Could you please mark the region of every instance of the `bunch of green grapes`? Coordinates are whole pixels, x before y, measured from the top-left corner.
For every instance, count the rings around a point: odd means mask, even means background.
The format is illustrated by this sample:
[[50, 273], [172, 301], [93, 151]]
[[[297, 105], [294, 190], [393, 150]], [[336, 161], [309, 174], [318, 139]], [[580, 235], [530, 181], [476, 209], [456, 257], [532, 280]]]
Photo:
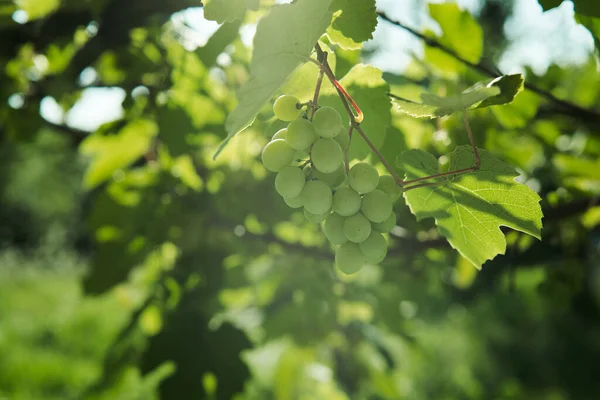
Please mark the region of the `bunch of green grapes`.
[[274, 114], [279, 119], [290, 123], [287, 127], [277, 132], [263, 150], [261, 158], [266, 169], [276, 173], [275, 188], [290, 208], [302, 208], [305, 216], [308, 221], [322, 224], [323, 233], [336, 248], [335, 259], [337, 267], [346, 274], [356, 273], [366, 264], [376, 264], [383, 261], [387, 253], [387, 244], [384, 234], [390, 232], [396, 224], [396, 217], [393, 211], [393, 203], [400, 197], [400, 192], [393, 178], [388, 175], [379, 176], [378, 170], [366, 162], [357, 163], [346, 173], [344, 161], [349, 142], [349, 135], [343, 125], [340, 114], [332, 107], [320, 107], [310, 121], [295, 96], [283, 95], [276, 100], [273, 107]]

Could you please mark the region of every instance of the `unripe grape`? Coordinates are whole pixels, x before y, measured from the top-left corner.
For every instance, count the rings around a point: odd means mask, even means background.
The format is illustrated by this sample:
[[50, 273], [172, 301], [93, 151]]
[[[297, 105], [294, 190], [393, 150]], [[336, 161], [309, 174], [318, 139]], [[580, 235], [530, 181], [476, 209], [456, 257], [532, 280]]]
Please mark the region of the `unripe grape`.
[[333, 200], [332, 207], [333, 211], [337, 213], [342, 216], [350, 216], [356, 214], [360, 210], [361, 204], [361, 197], [356, 191], [349, 187], [342, 187], [337, 190], [333, 196]]
[[320, 136], [326, 138], [332, 138], [338, 135], [343, 126], [340, 114], [332, 107], [325, 106], [318, 109], [313, 116], [313, 125], [316, 133]]
[[286, 140], [286, 136], [287, 128], [283, 128], [283, 129], [278, 130], [273, 136], [271, 140], [282, 139]]
[[358, 245], [350, 242], [347, 242], [338, 247], [335, 254], [335, 264], [340, 271], [346, 274], [353, 274], [357, 272], [362, 268], [366, 261]]
[[298, 208], [303, 207], [303, 201], [300, 195], [296, 197], [288, 198], [283, 198], [285, 203], [289, 207], [294, 209]]
[[331, 213], [327, 218], [323, 226], [323, 230], [326, 237], [332, 244], [336, 245], [340, 245], [344, 243], [348, 240], [345, 236], [343, 226], [344, 226], [345, 218], [335, 213]]
[[315, 168], [320, 171], [326, 173], [331, 173], [337, 170], [343, 163], [343, 153], [338, 143], [332, 139], [319, 139], [314, 144], [311, 151], [311, 159]]
[[324, 182], [316, 180], [306, 182], [300, 195], [302, 198], [303, 203], [306, 210], [313, 214], [324, 214], [330, 210], [332, 203], [332, 194], [331, 190]]
[[350, 143], [350, 141], [348, 131], [346, 128], [342, 128], [338, 135], [337, 135], [333, 138], [339, 143], [341, 148], [345, 152], [348, 147]]
[[289, 146], [285, 140], [281, 139], [277, 139], [268, 143], [262, 151], [262, 162], [266, 169], [272, 172], [278, 172], [293, 162], [295, 151]]
[[360, 213], [354, 215], [346, 218], [344, 222], [344, 233], [348, 240], [355, 243], [359, 243], [367, 239], [371, 232], [371, 225], [369, 221], [365, 216]]
[[386, 233], [391, 231], [396, 225], [396, 216], [394, 212], [392, 212], [390, 216], [384, 221], [380, 223], [372, 223], [372, 229], [382, 233]]
[[392, 212], [392, 203], [387, 193], [377, 189], [364, 195], [362, 200], [361, 211], [369, 220], [376, 223], [380, 223], [386, 220]]
[[282, 197], [287, 198], [295, 197], [299, 196], [305, 184], [305, 176], [303, 170], [297, 167], [288, 166], [282, 169], [277, 175], [275, 179], [275, 186], [276, 190]]
[[273, 112], [277, 118], [283, 121], [292, 121], [300, 116], [302, 110], [297, 107], [299, 100], [295, 96], [287, 95], [282, 95], [276, 99], [273, 105]]
[[388, 194], [392, 203], [398, 200], [401, 195], [401, 192], [393, 177], [390, 175], [383, 175], [379, 177], [379, 182], [377, 188]]
[[339, 186], [345, 181], [346, 177], [344, 166], [343, 163], [337, 170], [331, 173], [324, 173], [316, 169], [313, 170], [315, 178], [319, 179], [327, 184], [332, 188], [335, 188]]
[[384, 237], [381, 233], [377, 232], [372, 232], [367, 239], [359, 244], [359, 248], [365, 257], [366, 262], [373, 264], [377, 264], [383, 261], [387, 253], [387, 243]]
[[286, 140], [291, 147], [297, 150], [304, 150], [308, 148], [317, 138], [311, 122], [306, 119], [302, 118], [298, 118], [289, 124], [286, 135]]
[[377, 170], [369, 164], [365, 162], [355, 164], [350, 170], [348, 178], [350, 186], [360, 194], [372, 192], [377, 187], [379, 180], [379, 176]]
[[318, 223], [319, 223], [326, 220], [330, 213], [328, 212], [321, 214], [314, 214], [310, 212], [305, 208], [304, 209], [304, 215], [307, 220], [311, 222]]

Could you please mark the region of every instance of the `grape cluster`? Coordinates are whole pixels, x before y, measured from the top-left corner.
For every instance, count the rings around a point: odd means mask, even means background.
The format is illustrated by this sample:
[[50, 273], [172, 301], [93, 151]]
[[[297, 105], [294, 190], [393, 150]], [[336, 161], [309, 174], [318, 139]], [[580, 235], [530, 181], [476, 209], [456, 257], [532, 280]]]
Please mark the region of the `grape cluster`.
[[349, 145], [349, 136], [343, 125], [340, 114], [332, 107], [319, 107], [310, 121], [300, 107], [298, 99], [289, 95], [283, 95], [276, 100], [273, 107], [274, 114], [279, 119], [290, 123], [287, 128], [279, 130], [262, 151], [262, 160], [265, 168], [276, 173], [275, 188], [290, 208], [302, 208], [306, 219], [312, 222], [321, 223], [324, 234], [336, 248], [335, 259], [337, 267], [346, 274], [358, 272], [365, 263], [376, 264], [382, 262], [387, 253], [387, 243], [383, 234], [392, 230], [396, 222], [396, 217], [392, 209], [394, 202], [400, 197], [400, 192], [393, 178], [388, 175], [379, 176], [378, 170], [366, 162], [357, 163], [346, 173], [343, 156]]

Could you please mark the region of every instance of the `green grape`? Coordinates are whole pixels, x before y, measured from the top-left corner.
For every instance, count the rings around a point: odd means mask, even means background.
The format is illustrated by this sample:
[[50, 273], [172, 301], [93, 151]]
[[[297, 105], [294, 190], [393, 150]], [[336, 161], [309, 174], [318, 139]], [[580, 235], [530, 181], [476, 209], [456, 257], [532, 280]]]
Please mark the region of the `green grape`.
[[[343, 163], [343, 153], [338, 143], [332, 139], [319, 139], [314, 144], [311, 151], [311, 159], [314, 167], [318, 170], [324, 173], [331, 173], [337, 170]], [[288, 136], [289, 138], [289, 131]]]
[[348, 131], [346, 128], [342, 128], [338, 135], [337, 135], [333, 138], [339, 143], [341, 148], [345, 152], [348, 147], [350, 143], [350, 141]]
[[286, 140], [286, 136], [287, 128], [283, 128], [283, 129], [278, 130], [273, 136], [271, 140], [282, 139]]
[[350, 170], [348, 178], [350, 186], [359, 193], [363, 194], [373, 191], [377, 186], [379, 182], [379, 176], [377, 170], [369, 164], [365, 162], [355, 164]]
[[354, 215], [346, 218], [344, 222], [344, 233], [348, 240], [355, 243], [359, 243], [367, 239], [371, 232], [371, 225], [369, 221], [365, 216], [360, 213]]
[[366, 262], [365, 258], [357, 244], [349, 242], [346, 242], [337, 248], [335, 255], [335, 264], [340, 271], [346, 274], [353, 274], [359, 271], [363, 267]]
[[361, 251], [365, 257], [366, 261], [371, 264], [378, 264], [384, 260], [387, 253], [387, 243], [384, 237], [381, 233], [377, 232], [372, 232], [368, 238], [364, 242], [359, 243], [359, 247]]
[[278, 172], [293, 162], [295, 152], [284, 139], [277, 139], [268, 143], [262, 151], [262, 162], [266, 169], [272, 172]]
[[337, 213], [342, 216], [350, 216], [356, 214], [360, 210], [361, 204], [361, 197], [356, 191], [349, 187], [343, 187], [338, 189], [333, 196], [333, 200], [332, 207], [333, 211]]
[[299, 196], [305, 184], [305, 176], [303, 171], [298, 167], [289, 166], [282, 169], [277, 175], [275, 179], [275, 187], [277, 192], [284, 198], [290, 198]]
[[295, 197], [287, 198], [283, 198], [287, 206], [294, 209], [298, 208], [303, 207], [303, 201], [300, 195]]
[[394, 179], [391, 175], [383, 175], [379, 177], [379, 183], [377, 189], [381, 190], [386, 193], [387, 193], [391, 201], [393, 202], [397, 201], [400, 196], [401, 196], [401, 192]]
[[286, 135], [286, 140], [290, 146], [296, 150], [304, 150], [310, 147], [310, 146], [317, 138], [311, 122], [306, 119], [302, 118], [298, 118], [289, 124]]
[[343, 227], [345, 220], [345, 218], [336, 213], [332, 213], [328, 215], [323, 226], [323, 230], [326, 237], [332, 244], [336, 245], [340, 245], [348, 241], [344, 233]]
[[392, 212], [388, 218], [384, 221], [380, 223], [372, 223], [372, 229], [379, 232], [386, 233], [391, 231], [396, 225], [396, 216], [394, 212]]
[[302, 111], [301, 109], [296, 106], [301, 102], [294, 96], [288, 95], [282, 95], [276, 99], [273, 105], [273, 111], [275, 115], [279, 120], [286, 121], [292, 121], [299, 117]]
[[326, 138], [332, 138], [338, 135], [343, 127], [341, 116], [334, 108], [326, 106], [318, 109], [313, 116], [313, 125], [316, 133], [320, 136]]
[[330, 210], [332, 203], [332, 193], [330, 188], [324, 182], [317, 180], [306, 182], [300, 196], [302, 197], [303, 203], [306, 210], [313, 214], [324, 214]]
[[304, 210], [304, 215], [307, 220], [311, 222], [318, 223], [325, 221], [330, 214], [331, 213], [327, 212], [322, 214], [316, 214], [309, 212], [305, 207]]
[[346, 177], [344, 165], [342, 164], [337, 170], [331, 173], [324, 173], [316, 169], [313, 170], [315, 178], [325, 182], [329, 186], [332, 188], [335, 188], [341, 185], [345, 181]]
[[393, 205], [387, 193], [377, 189], [364, 195], [362, 200], [361, 211], [369, 220], [376, 223], [380, 223], [386, 220], [392, 212]]

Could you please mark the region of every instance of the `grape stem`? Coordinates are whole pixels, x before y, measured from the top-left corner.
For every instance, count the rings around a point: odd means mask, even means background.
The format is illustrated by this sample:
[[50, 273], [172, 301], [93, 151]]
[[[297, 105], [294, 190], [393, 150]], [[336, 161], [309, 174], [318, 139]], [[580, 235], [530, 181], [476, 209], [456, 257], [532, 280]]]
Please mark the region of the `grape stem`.
[[[323, 79], [324, 75], [324, 70], [320, 69], [313, 98], [312, 101], [311, 107], [312, 109], [310, 118], [311, 122], [313, 118], [316, 111], [318, 107], [318, 100]], [[326, 64], [327, 60], [327, 52], [323, 52], [321, 62]]]
[[[402, 187], [405, 185], [404, 181], [400, 178], [392, 167], [381, 153], [374, 145], [367, 136], [360, 125], [363, 119], [363, 114], [357, 104], [338, 81], [326, 59], [326, 58], [321, 55], [325, 53], [317, 42], [315, 46], [318, 59], [323, 59], [325, 60], [321, 63], [311, 58], [315, 62], [328, 78], [335, 88], [350, 119], [351, 123], [349, 134], [351, 139], [352, 130], [356, 130], [373, 152], [383, 164], [395, 181], [398, 186]], [[350, 144], [347, 149], [346, 168], [348, 171], [348, 156]], [[350, 103], [357, 113], [357, 115], [354, 114], [350, 108], [349, 101]]]
[[[405, 180], [401, 179], [393, 168], [381, 153], [370, 140], [360, 125], [364, 117], [363, 113], [354, 100], [343, 87], [336, 78], [330, 66], [327, 61], [327, 52], [323, 51], [318, 43], [314, 46], [317, 53], [317, 59], [308, 58], [319, 67], [320, 71], [319, 79], [315, 96], [317, 99], [319, 92], [323, 75], [324, 74], [334, 86], [350, 119], [350, 125], [349, 136], [351, 140], [353, 130], [356, 130], [365, 142], [385, 167], [399, 187], [406, 191], [423, 187], [438, 185], [444, 181], [421, 183], [421, 182], [442, 177], [458, 175], [476, 171], [480, 168], [481, 162], [479, 154], [473, 136], [467, 116], [467, 111], [465, 110], [463, 115], [463, 119], [468, 135], [471, 146], [475, 157], [475, 161], [472, 167], [436, 174], [411, 180]], [[345, 167], [347, 173], [349, 170], [349, 145], [345, 153]], [[350, 107], [350, 103], [356, 112], [355, 115]]]
[[345, 171], [347, 175], [349, 172], [349, 151], [351, 143], [353, 130], [354, 130], [354, 127], [351, 123], [348, 134], [349, 139], [347, 147], [344, 150], [344, 161]]

